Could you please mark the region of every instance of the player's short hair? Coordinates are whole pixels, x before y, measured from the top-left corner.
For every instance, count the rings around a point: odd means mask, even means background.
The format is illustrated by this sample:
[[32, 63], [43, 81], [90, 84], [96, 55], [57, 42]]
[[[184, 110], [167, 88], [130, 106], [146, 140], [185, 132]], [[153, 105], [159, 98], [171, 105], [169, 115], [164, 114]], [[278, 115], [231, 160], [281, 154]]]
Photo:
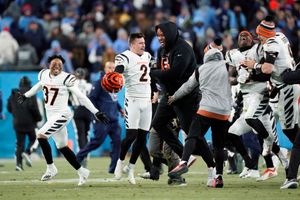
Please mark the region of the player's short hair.
[[49, 56], [47, 60], [47, 63], [51, 64], [50, 63], [51, 61], [55, 59], [60, 59], [64, 65], [65, 61], [65, 59], [60, 55], [51, 55], [53, 56]]
[[129, 36], [129, 44], [131, 44], [135, 39], [140, 38], [144, 38], [145, 37], [143, 33], [139, 32], [137, 33], [131, 33]]

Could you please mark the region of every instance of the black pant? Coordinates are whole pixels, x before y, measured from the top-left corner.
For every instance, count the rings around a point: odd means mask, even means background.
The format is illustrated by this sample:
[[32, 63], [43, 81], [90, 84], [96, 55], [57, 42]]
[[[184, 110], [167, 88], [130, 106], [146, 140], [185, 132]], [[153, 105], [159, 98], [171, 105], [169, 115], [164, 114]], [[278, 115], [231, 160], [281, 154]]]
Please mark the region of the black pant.
[[[213, 160], [213, 156], [216, 161], [216, 168], [217, 174], [223, 174], [224, 151], [226, 136], [229, 126], [229, 122], [224, 120], [220, 120], [206, 117], [201, 115], [197, 115], [193, 121], [191, 125], [190, 131], [186, 140], [186, 144], [184, 148], [184, 157], [181, 159], [187, 161], [192, 152], [200, 152], [202, 157], [206, 163], [208, 167], [214, 167]], [[213, 143], [214, 157], [211, 153], [208, 146], [204, 136], [207, 132], [210, 127], [212, 131], [212, 141]], [[190, 145], [190, 143], [194, 143], [194, 145]], [[196, 149], [188, 149], [194, 147]], [[194, 139], [194, 142], [189, 141]], [[186, 152], [190, 152], [187, 155]]]
[[74, 118], [75, 123], [77, 131], [77, 133], [78, 139], [77, 137], [79, 149], [82, 149], [88, 142], [88, 134], [90, 127], [91, 120], [88, 118]]
[[181, 128], [187, 133], [189, 132], [189, 128], [198, 107], [199, 98], [198, 97], [198, 92], [194, 92], [181, 99], [171, 105], [167, 105], [167, 97], [165, 94], [161, 99], [159, 104], [152, 122], [152, 127], [156, 130], [158, 134], [174, 151], [177, 155], [178, 154], [181, 158], [183, 150], [183, 145], [179, 140], [167, 126], [167, 125], [173, 118], [177, 117], [179, 120]]
[[288, 170], [288, 174], [287, 178], [290, 179], [296, 179], [297, 177], [299, 167], [300, 163], [300, 132], [297, 132], [296, 135], [293, 145], [293, 147], [291, 153], [289, 166]]
[[[36, 139], [36, 135], [34, 130], [30, 131], [16, 131], [16, 140], [17, 138], [16, 145], [16, 153], [15, 151], [16, 157], [16, 164], [22, 166], [22, 154], [24, 151], [29, 154], [31, 153], [30, 150], [31, 147], [34, 143]], [[29, 139], [29, 143], [25, 151], [25, 139], [26, 135], [27, 135]]]

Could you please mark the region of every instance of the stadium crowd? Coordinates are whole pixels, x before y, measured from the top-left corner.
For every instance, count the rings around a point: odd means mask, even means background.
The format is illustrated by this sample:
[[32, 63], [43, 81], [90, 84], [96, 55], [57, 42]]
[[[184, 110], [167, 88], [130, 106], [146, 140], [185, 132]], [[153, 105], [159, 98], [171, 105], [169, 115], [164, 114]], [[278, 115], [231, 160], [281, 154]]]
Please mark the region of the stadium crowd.
[[202, 62], [204, 47], [217, 36], [223, 38], [224, 52], [236, 46], [237, 34], [245, 28], [254, 34], [257, 24], [269, 14], [274, 14], [276, 18], [277, 29], [285, 34], [289, 39], [296, 63], [298, 62], [300, 53], [299, 44], [300, 33], [299, 29], [300, 23], [300, 1], [290, 0], [251, 0], [247, 1], [219, 0], [184, 0], [180, 1], [162, 0], [153, 0], [149, 1], [137, 0], [126, 1], [122, 0], [105, 1], [79, 0], [48, 0], [42, 1], [30, 0], [0, 1], [0, 11], [1, 15], [0, 22], [0, 70], [39, 70], [45, 65], [48, 57], [54, 54], [61, 54], [66, 61], [65, 70], [70, 73], [80, 67], [87, 68], [89, 72], [96, 72], [103, 69], [104, 64], [108, 61], [114, 61], [114, 56], [128, 48], [127, 38], [129, 33], [140, 31], [145, 34], [146, 50], [156, 57], [159, 44], [153, 28], [157, 24], [167, 19], [176, 23], [180, 29], [182, 35], [193, 47], [198, 64]]

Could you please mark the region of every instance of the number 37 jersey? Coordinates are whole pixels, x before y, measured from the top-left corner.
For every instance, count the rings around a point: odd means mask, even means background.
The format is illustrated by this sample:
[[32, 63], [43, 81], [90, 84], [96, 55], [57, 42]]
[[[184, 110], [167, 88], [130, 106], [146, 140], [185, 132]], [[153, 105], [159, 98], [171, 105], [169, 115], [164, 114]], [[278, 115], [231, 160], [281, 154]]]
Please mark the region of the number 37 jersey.
[[124, 65], [124, 70], [123, 74], [125, 81], [125, 96], [129, 97], [150, 98], [151, 96], [151, 88], [150, 83], [151, 79], [149, 73], [150, 75], [150, 69], [149, 64], [151, 59], [151, 55], [147, 52], [144, 52], [144, 54], [140, 56], [132, 52], [132, 51], [127, 50], [122, 53], [117, 55], [115, 58], [115, 64], [116, 66], [120, 65]]
[[72, 87], [73, 86], [76, 79], [75, 76], [65, 72], [61, 72], [59, 75], [55, 76], [51, 76], [50, 73], [50, 69], [45, 69], [47, 70], [43, 70], [39, 73], [38, 78], [42, 86], [42, 88], [44, 96], [45, 104], [45, 108], [47, 112], [60, 112], [70, 111], [69, 107], [68, 106], [69, 92], [68, 87]]

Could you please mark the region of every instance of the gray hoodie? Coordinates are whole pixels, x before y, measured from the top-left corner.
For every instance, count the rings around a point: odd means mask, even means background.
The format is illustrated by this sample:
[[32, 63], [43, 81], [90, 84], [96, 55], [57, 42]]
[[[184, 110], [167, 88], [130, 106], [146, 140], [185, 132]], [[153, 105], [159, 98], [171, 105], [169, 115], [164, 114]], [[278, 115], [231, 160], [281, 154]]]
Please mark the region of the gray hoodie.
[[176, 101], [191, 92], [195, 87], [199, 86], [200, 91], [202, 95], [202, 98], [199, 106], [199, 110], [204, 110], [213, 113], [223, 115], [229, 115], [231, 111], [232, 102], [230, 85], [229, 81], [229, 77], [225, 62], [222, 53], [217, 49], [213, 48], [208, 51], [204, 56], [204, 64], [199, 67], [192, 75], [187, 82], [186, 82], [175, 92], [174, 97]]

